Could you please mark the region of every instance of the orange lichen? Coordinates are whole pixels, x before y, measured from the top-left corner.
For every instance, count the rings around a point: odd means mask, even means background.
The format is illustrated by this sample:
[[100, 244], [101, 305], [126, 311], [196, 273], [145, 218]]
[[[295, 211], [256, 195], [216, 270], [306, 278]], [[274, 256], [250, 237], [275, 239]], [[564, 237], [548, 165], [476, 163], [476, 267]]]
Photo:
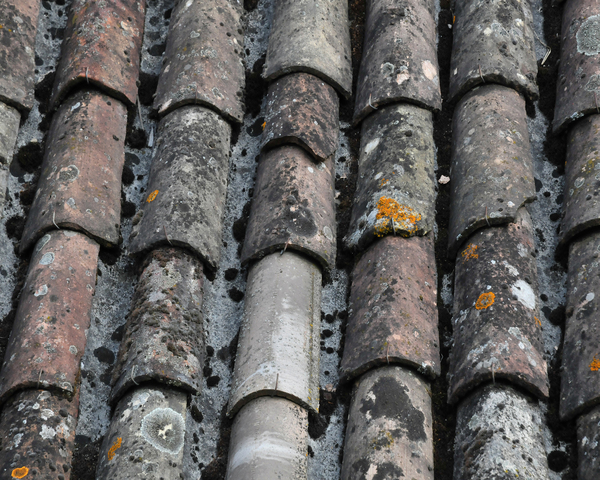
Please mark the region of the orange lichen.
[[380, 184], [380, 188], [381, 188], [386, 185], [386, 184], [390, 182], [389, 181], [388, 179], [382, 178]]
[[591, 371], [596, 371], [600, 370], [600, 360], [598, 359], [594, 356], [594, 357], [591, 363], [590, 362], [590, 367]]
[[112, 445], [108, 452], [107, 456], [109, 461], [112, 461], [115, 456], [115, 454], [116, 450], [120, 448], [122, 443], [122, 437], [118, 437], [116, 442]]
[[491, 292], [486, 292], [488, 293], [483, 293], [481, 294], [476, 302], [475, 307], [478, 310], [486, 309], [490, 307], [494, 303], [495, 299], [495, 294]]
[[478, 254], [477, 252], [478, 246], [473, 244], [469, 244], [462, 253], [463, 261], [467, 261], [470, 259], [476, 259], [478, 258]]
[[538, 318], [534, 316], [535, 322], [537, 326], [542, 327], [542, 323], [541, 322]]
[[421, 215], [408, 206], [399, 203], [393, 199], [385, 197], [381, 197], [377, 205], [377, 211], [376, 220], [383, 220], [376, 225], [375, 230], [375, 235], [381, 237], [388, 233], [394, 231], [399, 227], [400, 230], [405, 230], [410, 234], [416, 232], [417, 228], [416, 223], [421, 220]]
[[149, 194], [149, 195], [147, 199], [147, 203], [149, 203], [153, 201], [157, 196], [159, 192], [159, 190], [156, 190]]
[[29, 472], [29, 471], [28, 467], [22, 467], [13, 469], [12, 473], [12, 477], [14, 478], [21, 479], [27, 476]]
[[263, 123], [261, 126], [263, 131], [264, 129], [265, 128], [267, 123], [265, 122], [267, 121], [263, 122]]

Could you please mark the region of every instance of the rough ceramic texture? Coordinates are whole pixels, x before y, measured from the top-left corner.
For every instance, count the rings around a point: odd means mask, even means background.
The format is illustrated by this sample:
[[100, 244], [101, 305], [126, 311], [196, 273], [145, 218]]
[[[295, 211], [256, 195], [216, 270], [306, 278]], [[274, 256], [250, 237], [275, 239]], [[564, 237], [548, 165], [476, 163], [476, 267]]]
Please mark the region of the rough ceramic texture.
[[237, 415], [232, 426], [226, 480], [274, 480], [278, 479], [295, 480], [307, 480], [307, 470], [308, 415], [306, 410], [285, 399], [274, 397], [260, 397], [247, 404]]
[[347, 245], [354, 249], [363, 249], [379, 237], [392, 234], [405, 237], [426, 234], [432, 230], [435, 219], [435, 147], [433, 137], [432, 115], [429, 111], [410, 105], [402, 104], [382, 108], [367, 118], [362, 124], [358, 178], [348, 233], [345, 239]]
[[186, 421], [187, 395], [182, 392], [160, 387], [141, 387], [133, 390], [120, 400], [114, 412], [110, 426], [101, 448], [95, 478], [117, 480], [150, 479], [162, 479], [176, 480], [183, 478], [182, 467]]
[[298, 250], [314, 258], [325, 268], [333, 268], [335, 264], [336, 248], [336, 228], [334, 190], [334, 164], [332, 158], [316, 165], [305, 150], [295, 146], [284, 146], [263, 153], [259, 164], [249, 220], [241, 258], [242, 263], [259, 259], [268, 254], [285, 250]]
[[47, 231], [58, 227], [83, 231], [104, 246], [116, 246], [120, 240], [121, 178], [125, 158], [124, 145], [127, 119], [126, 110], [120, 102], [100, 93], [82, 91], [69, 98], [54, 116], [48, 137], [37, 191], [27, 219], [20, 246], [21, 252], [27, 251]]
[[174, 386], [198, 395], [202, 386], [202, 370], [204, 363], [204, 339], [202, 307], [204, 277], [201, 263], [189, 254], [174, 248], [156, 249], [150, 254], [135, 291], [132, 303], [132, 310], [127, 322], [115, 370], [111, 402], [115, 403], [128, 389], [148, 381], [152, 381]]
[[535, 401], [510, 387], [489, 385], [469, 396], [458, 406], [456, 421], [456, 434], [454, 446], [454, 480], [525, 478], [529, 480], [548, 480], [549, 474], [543, 436], [544, 414]]
[[0, 15], [2, 26], [0, 30], [0, 101], [5, 103], [24, 112], [28, 112], [32, 108], [34, 100], [35, 72], [35, 43], [40, 5], [40, 0], [0, 0]]
[[164, 118], [159, 125], [157, 142], [145, 197], [140, 209], [134, 218], [129, 249], [131, 253], [138, 253], [162, 246], [178, 246], [190, 249], [213, 270], [217, 268], [221, 254], [223, 221], [229, 167], [230, 125], [217, 114], [203, 107], [181, 107]]
[[0, 474], [3, 479], [20, 479], [69, 480], [72, 470], [72, 462], [78, 413], [79, 394], [71, 401], [43, 390], [32, 389], [17, 393], [4, 405], [0, 419], [0, 436], [1, 440], [0, 459]]
[[600, 7], [594, 0], [566, 1], [562, 16], [561, 51], [558, 75], [556, 100], [553, 124], [553, 131], [557, 133], [567, 128], [569, 124], [586, 115], [599, 113], [600, 105], [600, 49], [597, 38], [600, 34]]
[[312, 75], [301, 73], [286, 75], [270, 84], [267, 99], [267, 108], [260, 149], [273, 147], [284, 144], [296, 144], [305, 149], [314, 156], [316, 160], [325, 160], [334, 154], [337, 149], [339, 141], [339, 100], [337, 94], [333, 88], [321, 79]]
[[505, 226], [483, 229], [474, 234], [460, 252], [456, 259], [453, 324], [454, 342], [450, 356], [448, 402], [454, 403], [481, 383], [500, 379], [507, 380], [545, 399], [550, 394], [542, 333], [542, 324], [539, 318], [537, 268], [532, 224], [528, 213], [523, 208], [518, 214], [515, 222]]
[[154, 107], [161, 116], [185, 104], [200, 104], [205, 105], [217, 111], [229, 120], [241, 122], [244, 114], [243, 95], [245, 80], [244, 67], [242, 62], [243, 54], [242, 8], [233, 1], [221, 0], [183, 0], [178, 2], [173, 12], [164, 57], [165, 61], [161, 73], [154, 103]]
[[52, 107], [57, 108], [62, 100], [69, 94], [70, 90], [80, 84], [95, 86], [129, 105], [136, 104], [138, 89], [137, 83], [140, 63], [140, 53], [143, 35], [145, 12], [145, 0], [134, 1], [128, 0], [104, 0], [100, 2], [90, 2], [86, 0], [74, 0], [71, 6], [60, 61], [56, 73], [56, 78], [51, 101]]
[[432, 412], [431, 391], [429, 385], [414, 373], [401, 367], [383, 367], [374, 370], [361, 377], [354, 389], [349, 413], [344, 450], [344, 460], [342, 465], [341, 480], [362, 480], [368, 478], [395, 479], [404, 478], [430, 480], [434, 479]]
[[600, 403], [600, 352], [598, 346], [600, 335], [600, 319], [598, 313], [598, 303], [600, 299], [600, 235], [596, 230], [571, 243], [569, 254], [569, 262], [567, 290], [566, 329], [565, 327], [562, 361], [560, 416], [564, 419], [569, 419]]
[[514, 220], [518, 210], [522, 205], [535, 199], [534, 175], [524, 99], [512, 89], [496, 85], [488, 85], [475, 89], [464, 96], [455, 109], [453, 124], [453, 142], [451, 178], [451, 210], [448, 234], [449, 240], [449, 252], [452, 258], [469, 235], [479, 228], [508, 223]]
[[0, 403], [8, 398], [10, 394], [24, 388], [45, 388], [62, 391], [66, 395], [73, 395], [80, 375], [80, 362], [85, 349], [87, 333], [90, 323], [90, 315], [95, 287], [99, 248], [98, 244], [82, 234], [70, 231], [55, 231], [44, 236], [38, 243], [32, 256], [26, 282], [23, 287], [18, 308], [0, 374]]
[[361, 61], [357, 86], [354, 122], [358, 123], [377, 108], [388, 103], [403, 102], [413, 103], [430, 110], [439, 111], [442, 105], [437, 57], [437, 34], [435, 16], [435, 2], [431, 0], [409, 0], [402, 2], [395, 0], [368, 0], [367, 5], [367, 18], [365, 24], [364, 50]]
[[596, 480], [600, 471], [600, 407], [580, 416], [577, 420], [578, 452], [578, 467], [577, 476], [578, 480]]
[[17, 138], [21, 116], [17, 110], [0, 102], [0, 164], [5, 165], [10, 165], [13, 155], [14, 148]]
[[294, 72], [303, 72], [318, 76], [337, 89], [347, 99], [351, 96], [352, 74], [349, 24], [348, 17], [348, 4], [346, 0], [275, 0], [273, 21], [263, 73], [264, 79], [271, 81], [283, 75]]
[[358, 262], [353, 270], [350, 303], [350, 313], [347, 325], [344, 352], [341, 365], [341, 374], [344, 381], [355, 378], [367, 370], [376, 366], [398, 363], [408, 365], [430, 376], [439, 375], [441, 368], [438, 343], [437, 284], [433, 234], [426, 237], [414, 237], [407, 239], [389, 236], [371, 246]]
[[229, 415], [233, 415], [245, 404], [254, 398], [267, 395], [285, 397], [306, 408], [319, 411], [319, 385], [321, 282], [321, 272], [314, 263], [302, 256], [289, 251], [282, 254], [276, 253], [266, 257], [251, 267], [248, 276], [244, 314], [240, 332], [228, 410]]

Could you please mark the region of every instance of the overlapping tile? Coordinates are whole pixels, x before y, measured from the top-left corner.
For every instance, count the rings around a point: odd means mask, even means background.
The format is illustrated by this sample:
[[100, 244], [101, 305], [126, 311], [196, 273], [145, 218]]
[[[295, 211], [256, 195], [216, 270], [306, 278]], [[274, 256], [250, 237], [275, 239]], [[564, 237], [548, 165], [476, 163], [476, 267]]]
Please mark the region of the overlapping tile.
[[90, 91], [81, 91], [64, 102], [53, 118], [49, 134], [37, 192], [27, 220], [20, 246], [22, 252], [33, 246], [37, 239], [50, 229], [65, 228], [81, 230], [105, 246], [116, 246], [120, 239], [119, 235], [121, 200], [121, 177], [125, 157], [124, 146], [127, 119], [125, 107], [118, 101], [101, 93]]
[[435, 218], [435, 199], [436, 195], [434, 174], [435, 160], [435, 147], [433, 139], [432, 115], [429, 111], [407, 104], [383, 107], [368, 117], [362, 125], [358, 178], [349, 228], [345, 241], [350, 248], [364, 248], [378, 237], [392, 234], [401, 236], [424, 235], [432, 230]]
[[102, 479], [126, 480], [135, 479], [174, 479], [184, 478], [182, 472], [183, 464], [187, 401], [187, 396], [184, 392], [157, 387], [140, 387], [133, 390], [120, 400], [116, 408], [108, 431], [104, 439], [100, 454], [95, 478]]
[[600, 32], [600, 6], [593, 0], [566, 1], [562, 16], [561, 55], [559, 66], [553, 128], [555, 133], [562, 131], [571, 123], [586, 115], [600, 113], [600, 49], [597, 39]]
[[448, 233], [449, 241], [449, 251], [452, 257], [471, 233], [482, 227], [512, 222], [518, 210], [524, 203], [532, 201], [535, 197], [533, 162], [531, 155], [524, 99], [512, 89], [496, 85], [487, 85], [476, 88], [463, 97], [456, 108], [453, 121], [453, 144], [451, 177], [451, 209]]
[[520, 209], [514, 223], [504, 226], [483, 229], [472, 235], [456, 259], [453, 322], [454, 342], [450, 357], [448, 402], [455, 403], [479, 383], [504, 379], [526, 389], [542, 399], [548, 397], [549, 387], [542, 334], [538, 311], [537, 266], [534, 256], [535, 248], [531, 219], [525, 209]]
[[173, 12], [163, 64], [155, 99], [154, 106], [161, 116], [185, 104], [202, 104], [214, 109], [232, 121], [241, 122], [244, 114], [243, 99], [244, 83], [242, 14], [243, 10], [238, 2], [227, 0], [189, 0], [178, 2]]
[[422, 107], [436, 111], [440, 110], [442, 102], [440, 89], [437, 56], [437, 36], [434, 1], [409, 0], [401, 4], [394, 0], [376, 1], [372, 0], [367, 3], [367, 19], [365, 25], [364, 48], [358, 78], [354, 116], [355, 123], [359, 122], [371, 112], [381, 106], [389, 103], [402, 102], [414, 103]]
[[56, 78], [51, 101], [54, 108], [58, 108], [60, 103], [74, 87], [80, 84], [95, 86], [129, 105], [135, 105], [138, 89], [137, 84], [140, 62], [140, 53], [144, 26], [145, 10], [145, 0], [136, 1], [122, 0], [104, 0], [100, 2], [90, 2], [86, 0], [74, 0], [72, 4], [62, 49], [61, 60], [56, 71]]
[[46, 235], [39, 241], [31, 259], [30, 266], [23, 289], [0, 375], [0, 402], [6, 400], [12, 393], [25, 388], [47, 388], [60, 391], [67, 396], [73, 395], [79, 378], [80, 362], [84, 352], [95, 286], [99, 247], [97, 243], [82, 234], [70, 231], [56, 231]]
[[296, 144], [304, 148], [314, 156], [316, 160], [325, 160], [334, 154], [338, 146], [339, 140], [339, 100], [334, 88], [319, 78], [312, 75], [301, 73], [296, 73], [279, 78], [270, 84], [267, 99], [267, 110], [261, 144], [261, 149], [273, 147], [284, 144]]
[[433, 438], [431, 404], [431, 392], [428, 384], [417, 375], [401, 367], [382, 367], [369, 372], [360, 378], [354, 390], [348, 418], [341, 476], [342, 480], [370, 478], [418, 478], [424, 480], [434, 479], [433, 464]]
[[242, 253], [242, 263], [257, 259], [275, 251], [290, 250], [299, 250], [314, 258], [325, 267], [334, 266], [336, 253], [336, 226], [334, 200], [334, 178], [335, 172], [332, 158], [318, 164], [314, 163], [310, 155], [304, 149], [294, 146], [283, 146], [263, 153], [259, 163], [249, 221]]
[[537, 71], [537, 63], [531, 6], [529, 1], [508, 2], [501, 0], [465, 0], [454, 2], [453, 48], [451, 62], [449, 100], [457, 100], [476, 85], [494, 83], [510, 87], [521, 93], [530, 100], [536, 100], [540, 94], [536, 83]]
[[372, 367], [398, 363], [409, 365], [430, 376], [439, 375], [441, 369], [438, 344], [437, 285], [433, 236], [405, 238], [388, 236], [374, 244], [360, 259], [353, 270], [350, 303], [351, 313], [348, 320], [343, 358], [340, 369], [343, 381], [351, 380]]
[[600, 409], [598, 407], [588, 413], [581, 415], [577, 420], [578, 454], [578, 465], [577, 476], [578, 480], [595, 480], [600, 472]]
[[188, 248], [200, 257], [212, 270], [216, 269], [219, 262], [222, 244], [222, 225], [229, 167], [230, 125], [216, 113], [203, 107], [187, 106], [178, 109], [162, 119], [158, 131], [158, 138], [147, 189], [148, 194], [134, 220], [129, 250], [134, 254], [164, 245], [172, 245]]
[[352, 80], [350, 38], [348, 19], [348, 2], [343, 0], [316, 1], [312, 0], [276, 0], [272, 26], [263, 74], [264, 78], [269, 81], [292, 72], [303, 72], [318, 76], [337, 89], [341, 95], [347, 98], [351, 96]]
[[245, 307], [240, 333], [228, 410], [229, 415], [233, 415], [245, 404], [258, 396], [273, 395], [287, 398], [304, 407], [318, 411], [319, 401], [319, 366], [320, 352], [319, 348], [321, 289], [321, 272], [313, 262], [296, 253], [288, 251], [267, 256], [251, 267], [248, 276]]

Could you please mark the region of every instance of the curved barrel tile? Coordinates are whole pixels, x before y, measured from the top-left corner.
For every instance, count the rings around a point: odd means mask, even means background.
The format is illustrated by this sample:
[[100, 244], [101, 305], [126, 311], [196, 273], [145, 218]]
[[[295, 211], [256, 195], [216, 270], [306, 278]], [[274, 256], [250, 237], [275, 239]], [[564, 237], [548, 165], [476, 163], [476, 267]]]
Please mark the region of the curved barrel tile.
[[539, 97], [539, 90], [536, 83], [537, 71], [537, 63], [533, 25], [533, 17], [529, 1], [479, 0], [463, 0], [454, 2], [454, 15], [456, 20], [453, 29], [453, 45], [451, 63], [449, 101], [457, 100], [474, 87], [481, 84], [492, 83], [503, 85], [514, 89], [533, 101]]
[[557, 133], [565, 129], [569, 124], [586, 115], [599, 113], [600, 100], [600, 47], [597, 40], [600, 33], [600, 6], [593, 0], [565, 1], [562, 17], [561, 57], [559, 64], [555, 110], [553, 125], [553, 131]]
[[336, 226], [334, 196], [335, 169], [332, 158], [315, 165], [309, 154], [301, 148], [294, 146], [284, 146], [263, 153], [258, 168], [255, 190], [241, 259], [242, 263], [261, 258], [268, 254], [285, 250], [298, 250], [314, 258], [325, 268], [334, 266], [336, 253]]
[[163, 67], [159, 79], [154, 105], [160, 116], [164, 115], [183, 105], [192, 104], [201, 104], [216, 110], [229, 120], [241, 123], [244, 115], [243, 96], [245, 85], [245, 73], [242, 61], [243, 55], [242, 8], [227, 0], [188, 0], [179, 2], [173, 12], [168, 35]]
[[345, 347], [341, 365], [342, 381], [349, 381], [371, 368], [392, 363], [399, 363], [411, 366], [430, 376], [439, 375], [441, 369], [439, 353], [438, 315], [436, 306], [437, 288], [433, 237], [394, 238], [388, 236], [371, 246], [358, 262], [353, 270], [350, 303], [351, 312], [346, 329]]
[[214, 112], [202, 107], [189, 106], [180, 108], [163, 118], [159, 126], [157, 146], [154, 152], [147, 190], [148, 194], [134, 220], [129, 249], [131, 253], [138, 253], [162, 246], [171, 245], [188, 248], [202, 259], [212, 271], [217, 268], [221, 253], [223, 220], [229, 167], [230, 125]]
[[578, 480], [595, 480], [600, 472], [600, 408], [596, 408], [590, 412], [582, 415], [577, 420], [578, 454], [578, 467], [577, 476]]
[[354, 122], [358, 123], [374, 110], [385, 104], [399, 102], [409, 102], [434, 111], [439, 111], [442, 104], [437, 57], [437, 37], [434, 0], [409, 0], [401, 3], [396, 0], [369, 0], [367, 4], [367, 17], [365, 25], [364, 48], [358, 78], [354, 116]]
[[242, 408], [234, 420], [231, 432], [231, 442], [228, 455], [227, 480], [254, 480], [271, 479], [306, 480], [307, 473], [308, 416], [307, 411], [286, 399], [274, 397], [262, 397], [254, 400]]
[[411, 105], [401, 104], [382, 108], [367, 118], [362, 125], [358, 178], [348, 234], [345, 238], [346, 244], [352, 249], [364, 249], [378, 237], [393, 234], [405, 237], [428, 234], [433, 228], [435, 217], [435, 147], [433, 137], [432, 114], [428, 111]]
[[203, 294], [203, 272], [201, 263], [189, 254], [174, 248], [157, 249], [151, 253], [136, 288], [132, 303], [132, 310], [126, 325], [124, 338], [121, 343], [111, 396], [111, 403], [115, 403], [129, 389], [144, 382], [151, 381], [176, 386], [197, 395], [202, 389], [202, 368], [204, 364], [204, 346], [203, 319], [201, 310]]
[[560, 415], [562, 419], [570, 419], [591, 407], [600, 404], [600, 353], [599, 340], [600, 319], [598, 313], [598, 303], [600, 299], [600, 270], [598, 262], [600, 251], [600, 235], [597, 231], [588, 234], [570, 244], [567, 292], [567, 316], [563, 348], [560, 405]]
[[433, 438], [430, 386], [417, 375], [401, 367], [384, 367], [371, 371], [360, 378], [353, 393], [346, 430], [341, 480], [351, 480], [369, 478], [417, 478], [421, 480], [433, 480]]
[[147, 388], [141, 387], [130, 392], [120, 400], [116, 408], [101, 448], [96, 471], [96, 479], [127, 480], [154, 478], [159, 479], [177, 479], [184, 478], [182, 474], [186, 419], [187, 393], [158, 387]]
[[120, 240], [121, 179], [125, 155], [124, 146], [127, 118], [126, 109], [121, 103], [103, 94], [91, 91], [77, 93], [68, 99], [54, 116], [48, 137], [40, 178], [33, 204], [29, 213], [20, 246], [21, 253], [30, 248], [46, 231], [60, 227], [81, 230], [105, 246], [116, 246]]
[[339, 141], [339, 100], [335, 90], [321, 79], [312, 75], [301, 73], [296, 73], [279, 78], [270, 84], [267, 99], [267, 110], [261, 144], [261, 149], [273, 147], [284, 144], [296, 144], [307, 150], [319, 161], [325, 160], [334, 154], [337, 149]]
[[86, 334], [90, 324], [90, 315], [95, 287], [99, 248], [98, 244], [82, 234], [70, 231], [55, 231], [44, 236], [38, 243], [32, 256], [26, 282], [23, 287], [18, 308], [0, 374], [0, 403], [8, 398], [11, 393], [26, 388], [45, 388], [62, 391], [65, 395], [73, 395], [80, 371], [80, 363], [86, 344]]
[[144, 27], [145, 11], [145, 0], [136, 1], [124, 0], [104, 0], [100, 2], [90, 2], [86, 0], [75, 0], [72, 4], [62, 49], [61, 60], [56, 71], [56, 78], [51, 101], [53, 108], [57, 108], [61, 102], [75, 86], [80, 84], [96, 86], [110, 95], [129, 105], [135, 105], [138, 91], [137, 83], [140, 64], [140, 54]]
[[321, 296], [321, 272], [314, 263], [300, 255], [289, 251], [282, 254], [277, 253], [266, 257], [251, 267], [248, 276], [245, 308], [240, 333], [228, 410], [228, 414], [232, 416], [244, 405], [254, 398], [267, 395], [285, 397], [306, 408], [318, 411], [319, 401], [320, 320]]
[[275, 0], [274, 13], [263, 75], [266, 80], [271, 81], [286, 74], [294, 72], [305, 72], [322, 78], [335, 88], [347, 99], [351, 97], [352, 81], [351, 50], [348, 14], [348, 2], [344, 0], [317, 1], [313, 0]]
[[453, 121], [453, 144], [451, 178], [451, 209], [448, 235], [450, 256], [454, 256], [468, 236], [479, 228], [512, 222], [521, 206], [535, 199], [534, 176], [524, 99], [512, 89], [496, 85], [488, 85], [475, 89], [464, 96], [456, 108]]
[[448, 402], [453, 404], [481, 383], [498, 379], [504, 379], [522, 387], [541, 398], [548, 398], [549, 388], [546, 362], [543, 355], [543, 340], [538, 310], [537, 265], [534, 257], [535, 247], [531, 218], [523, 208], [518, 214], [515, 222], [505, 226], [482, 229], [471, 237], [456, 259], [453, 321], [454, 343], [450, 357]]

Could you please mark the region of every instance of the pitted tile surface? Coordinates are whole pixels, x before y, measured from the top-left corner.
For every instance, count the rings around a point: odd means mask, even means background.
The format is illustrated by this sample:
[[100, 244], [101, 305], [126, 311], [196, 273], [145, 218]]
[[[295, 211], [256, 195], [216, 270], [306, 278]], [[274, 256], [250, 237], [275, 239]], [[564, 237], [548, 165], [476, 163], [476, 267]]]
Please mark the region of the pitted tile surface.
[[353, 270], [350, 303], [351, 312], [346, 329], [346, 338], [341, 368], [342, 380], [347, 381], [376, 366], [397, 363], [408, 365], [430, 376], [439, 375], [441, 369], [438, 344], [439, 340], [436, 303], [437, 285], [433, 235], [423, 237], [412, 237], [408, 239], [388, 236], [372, 245], [360, 259]]
[[378, 237], [394, 234], [405, 237], [426, 234], [432, 230], [435, 218], [435, 147], [433, 137], [432, 115], [429, 111], [407, 104], [382, 107], [367, 118], [362, 124], [358, 177], [349, 229], [345, 241], [350, 248], [363, 249]]
[[336, 152], [339, 141], [339, 100], [337, 94], [333, 88], [323, 80], [312, 75], [301, 73], [296, 73], [279, 78], [270, 84], [267, 99], [267, 110], [261, 144], [261, 148], [269, 148], [284, 144], [296, 144], [304, 148], [318, 160], [325, 160]]
[[58, 227], [81, 230], [105, 246], [116, 246], [119, 242], [121, 198], [121, 178], [125, 156], [124, 147], [127, 118], [127, 113], [123, 104], [101, 93], [82, 91], [69, 98], [54, 116], [48, 136], [40, 178], [34, 201], [28, 216], [20, 247], [21, 253], [30, 248], [44, 232]]
[[434, 0], [408, 0], [401, 2], [394, 0], [369, 0], [367, 4], [367, 19], [365, 25], [364, 49], [358, 77], [354, 122], [358, 123], [376, 108], [388, 103], [403, 102], [414, 103], [424, 108], [439, 111], [442, 103], [439, 80], [439, 72], [437, 58], [437, 34], [434, 13]]
[[600, 472], [600, 408], [596, 408], [590, 412], [582, 415], [577, 420], [578, 452], [578, 465], [577, 478], [580, 480], [595, 480]]
[[451, 209], [448, 235], [450, 256], [454, 256], [459, 248], [472, 232], [482, 227], [512, 222], [519, 208], [525, 203], [533, 201], [535, 194], [534, 176], [524, 99], [512, 89], [496, 85], [487, 85], [475, 89], [465, 95], [456, 107], [453, 120], [453, 142], [451, 178]]
[[60, 391], [69, 396], [73, 395], [80, 371], [80, 363], [86, 344], [86, 335], [90, 322], [90, 315], [95, 287], [99, 248], [98, 244], [82, 234], [70, 231], [54, 231], [40, 239], [32, 256], [26, 282], [23, 289], [0, 375], [0, 403], [8, 398], [9, 394], [24, 388], [47, 388]]

